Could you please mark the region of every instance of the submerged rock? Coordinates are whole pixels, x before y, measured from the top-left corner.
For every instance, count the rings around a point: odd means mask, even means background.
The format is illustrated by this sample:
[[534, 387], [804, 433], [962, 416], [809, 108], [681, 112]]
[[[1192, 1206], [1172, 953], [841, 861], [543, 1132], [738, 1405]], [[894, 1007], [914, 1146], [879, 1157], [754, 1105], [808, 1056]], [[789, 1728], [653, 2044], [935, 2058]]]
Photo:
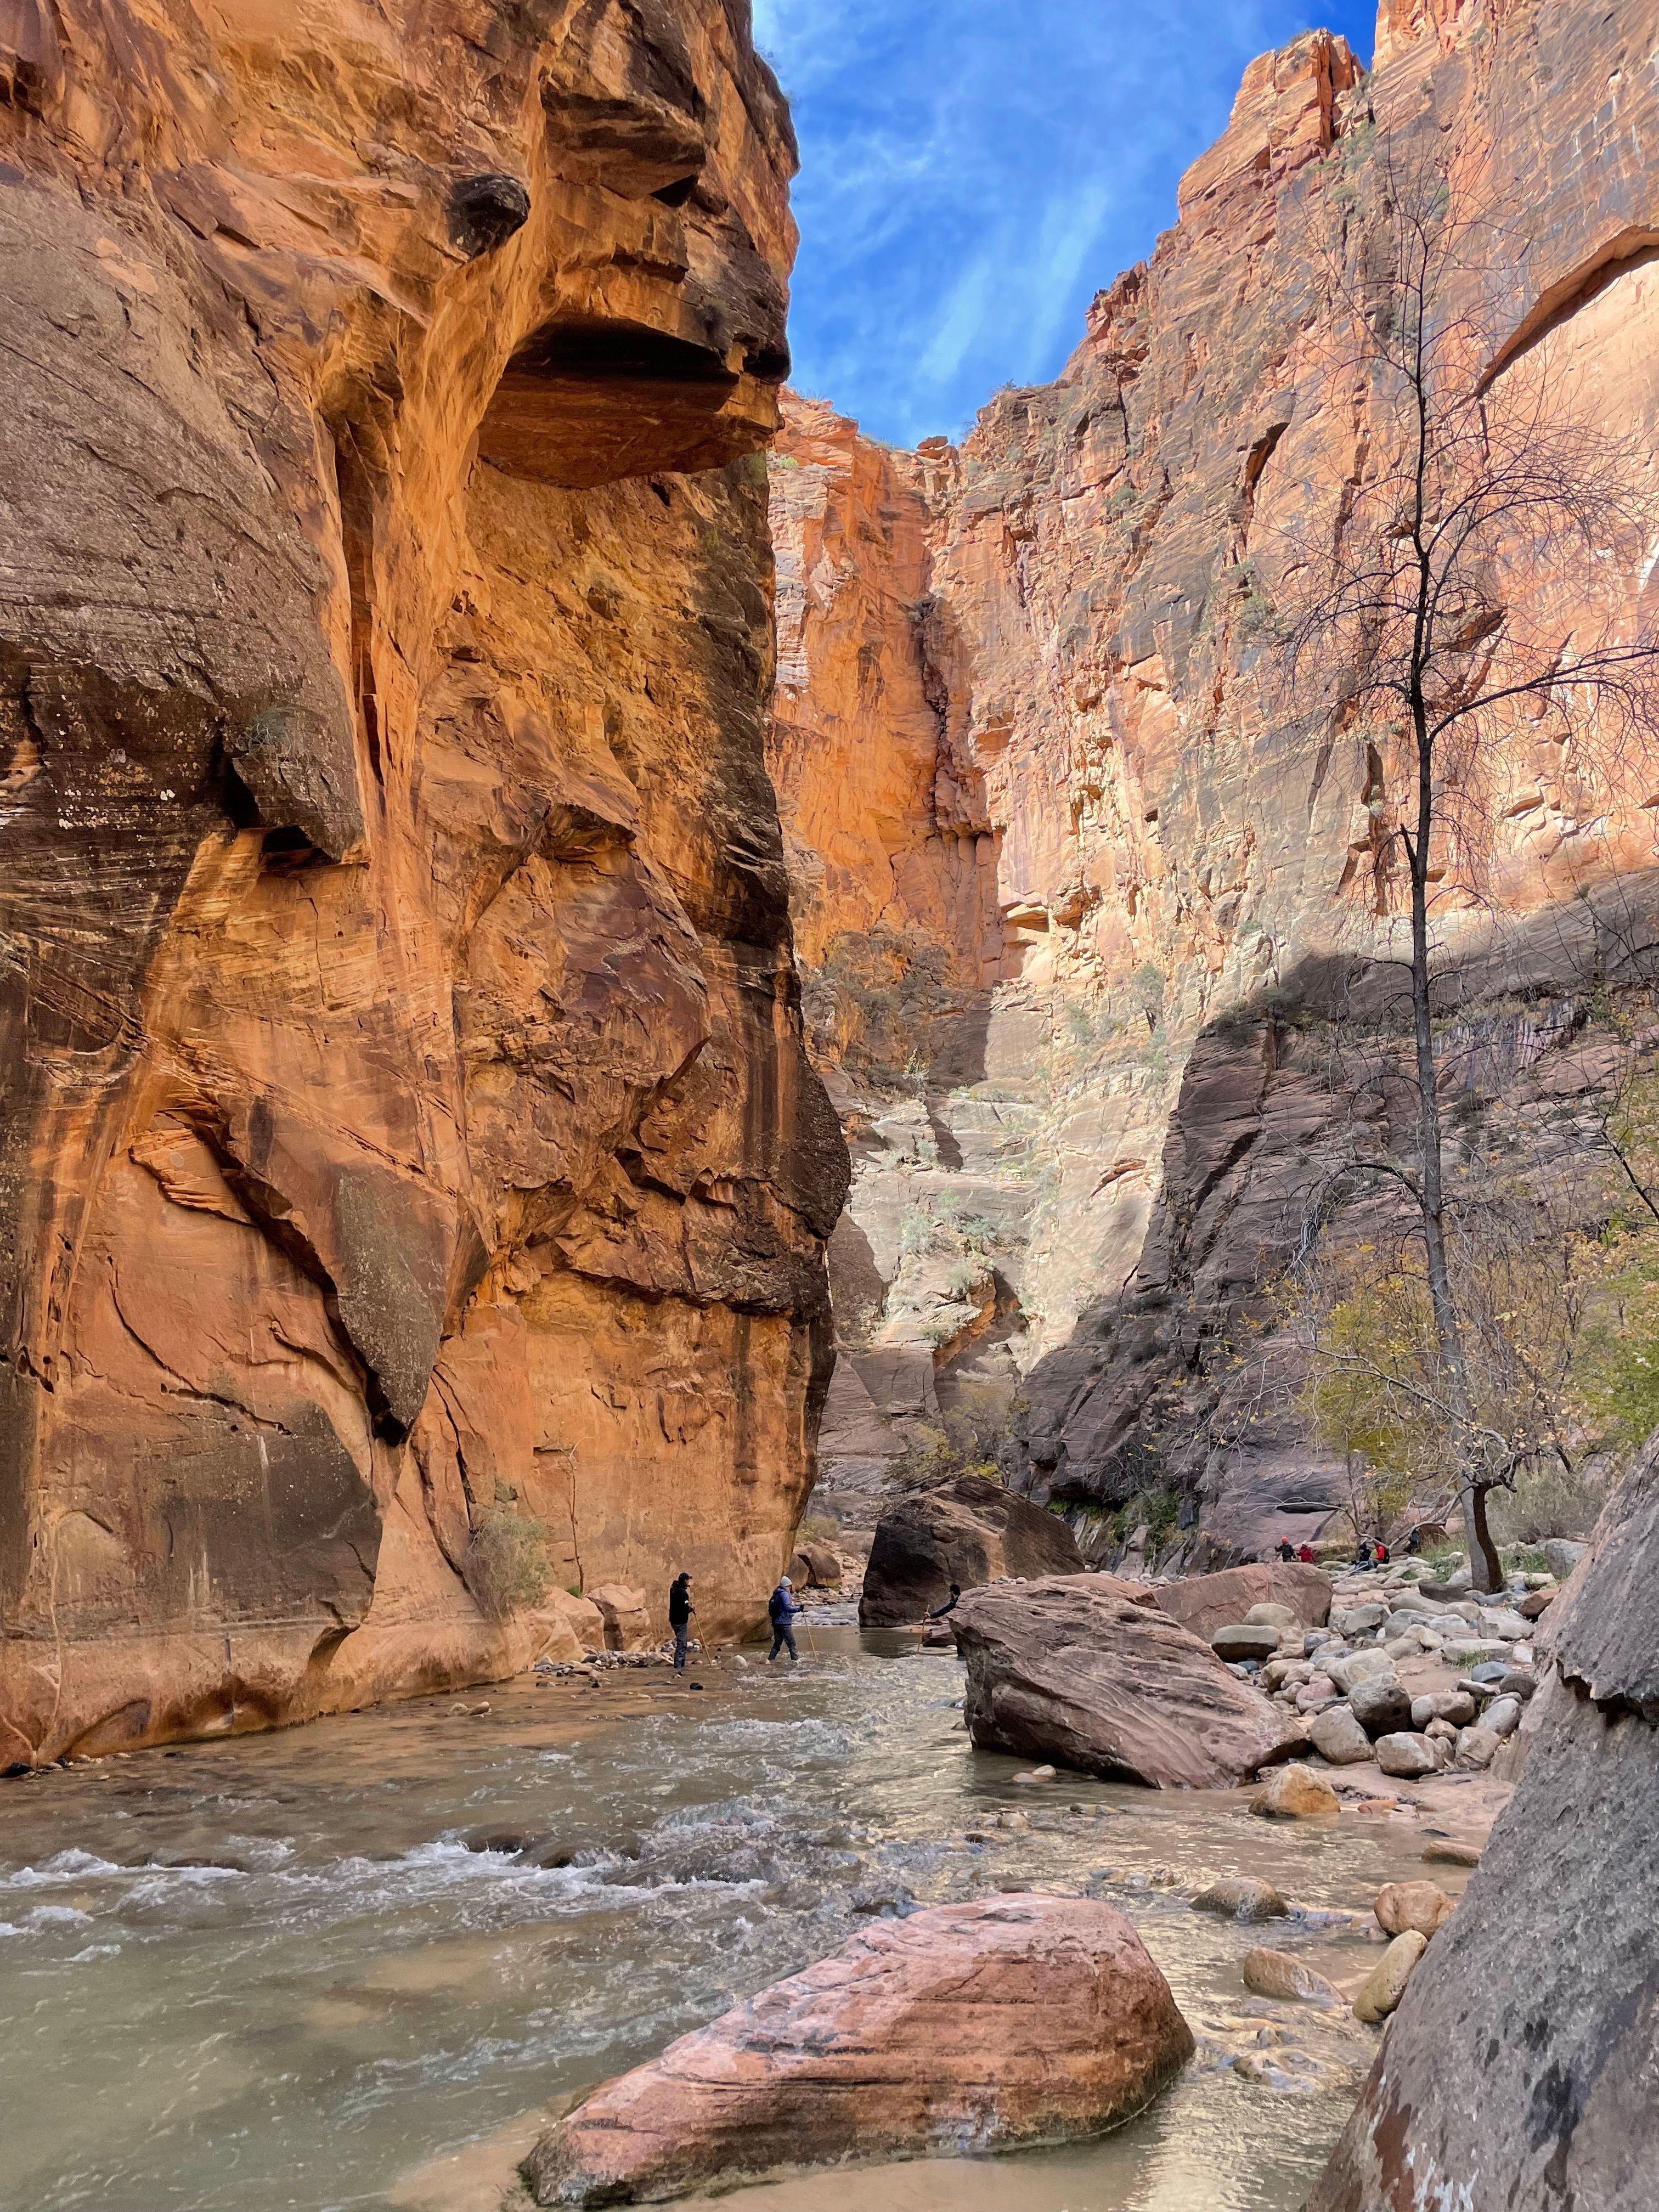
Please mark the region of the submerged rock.
[[1265, 1881], [1251, 1877], [1233, 1877], [1217, 1882], [1192, 1898], [1193, 1909], [1243, 1923], [1254, 1923], [1289, 1917], [1291, 1910], [1275, 1887]]
[[1160, 1786], [1224, 1787], [1243, 1780], [1306, 1741], [1296, 1721], [1230, 1671], [1211, 1650], [1157, 1609], [1126, 1600], [1103, 1577], [1079, 1576], [969, 1593], [955, 1614], [957, 1645], [969, 1669], [965, 1714], [975, 1745], [1036, 1757], [1110, 1778]]
[[782, 2166], [829, 2164], [846, 2158], [965, 2152], [1093, 2135], [1146, 2103], [1191, 2055], [1194, 2042], [1165, 1982], [1128, 1922], [1111, 1907], [1091, 1899], [1022, 1894], [933, 1909], [864, 1929], [839, 1951], [672, 2044], [659, 2059], [605, 2085], [542, 2138], [522, 2170], [538, 2205], [652, 2201], [714, 2182], [727, 2185]]
[[1290, 2002], [1310, 2002], [1328, 2008], [1341, 2003], [1341, 1994], [1327, 1978], [1291, 1955], [1265, 1947], [1255, 1948], [1246, 1954], [1240, 1970], [1246, 1986], [1255, 1994]]
[[1007, 1577], [1033, 1577], [1081, 1572], [1083, 1562], [1072, 1531], [1063, 1521], [987, 1477], [968, 1474], [932, 1491], [904, 1498], [884, 1514], [878, 1525], [862, 1587], [859, 1620], [864, 1627], [912, 1624], [946, 1599], [952, 1582], [965, 1590]]

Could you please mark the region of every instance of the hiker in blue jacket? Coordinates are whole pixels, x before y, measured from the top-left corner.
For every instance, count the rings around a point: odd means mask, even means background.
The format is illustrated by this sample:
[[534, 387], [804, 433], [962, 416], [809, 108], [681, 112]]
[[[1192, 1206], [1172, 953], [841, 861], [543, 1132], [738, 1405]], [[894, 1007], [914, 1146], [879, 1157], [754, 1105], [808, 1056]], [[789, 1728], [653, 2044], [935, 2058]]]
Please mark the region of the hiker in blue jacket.
[[773, 1639], [768, 1662], [775, 1662], [781, 1650], [787, 1647], [791, 1661], [798, 1660], [798, 1653], [793, 1629], [793, 1620], [803, 1608], [793, 1601], [791, 1577], [785, 1574], [773, 1593], [769, 1606], [769, 1617], [773, 1631]]

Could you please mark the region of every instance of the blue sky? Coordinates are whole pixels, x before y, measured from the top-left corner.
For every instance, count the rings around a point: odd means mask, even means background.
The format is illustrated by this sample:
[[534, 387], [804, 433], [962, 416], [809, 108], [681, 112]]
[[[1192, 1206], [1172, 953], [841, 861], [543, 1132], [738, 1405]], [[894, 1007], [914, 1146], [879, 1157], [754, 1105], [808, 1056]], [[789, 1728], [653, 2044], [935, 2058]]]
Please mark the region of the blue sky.
[[1088, 299], [1146, 252], [1175, 217], [1175, 188], [1182, 169], [1222, 131], [1247, 61], [1318, 23], [1345, 33], [1369, 60], [1376, 0], [753, 0], [757, 36], [791, 100], [803, 158], [793, 202], [803, 236], [792, 291], [795, 387], [831, 399], [872, 434], [907, 445], [935, 431], [957, 436], [998, 386], [1050, 379], [1079, 339]]

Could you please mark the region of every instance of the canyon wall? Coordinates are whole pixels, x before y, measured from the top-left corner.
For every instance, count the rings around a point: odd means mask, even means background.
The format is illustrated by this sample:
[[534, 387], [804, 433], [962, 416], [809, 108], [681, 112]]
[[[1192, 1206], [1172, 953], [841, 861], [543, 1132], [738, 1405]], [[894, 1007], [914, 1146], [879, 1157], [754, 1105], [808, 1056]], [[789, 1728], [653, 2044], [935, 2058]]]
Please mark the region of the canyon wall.
[[[1341, 342], [1332, 274], [1360, 270], [1384, 232], [1383, 160], [1444, 159], [1471, 205], [1492, 210], [1482, 288], [1496, 287], [1491, 384], [1546, 369], [1559, 406], [1631, 438], [1644, 484], [1659, 449], [1659, 219], [1647, 149], [1659, 122], [1655, 4], [1589, 11], [1522, 0], [1384, 0], [1374, 71], [1322, 32], [1251, 66], [1224, 136], [1182, 180], [1176, 227], [1091, 307], [1084, 338], [1055, 385], [997, 395], [957, 453], [936, 440], [911, 457], [873, 447], [821, 407], [793, 404], [772, 464], [782, 648], [775, 755], [797, 884], [814, 1045], [850, 1133], [858, 1177], [832, 1259], [848, 1344], [823, 1437], [827, 1480], [858, 1490], [958, 1401], [958, 1378], [999, 1361], [1010, 1469], [1090, 1530], [1137, 1498], [1176, 1505], [1194, 1554], [1224, 1559], [1316, 1532], [1340, 1499], [1340, 1470], [1306, 1436], [1292, 1361], [1258, 1294], [1293, 1249], [1310, 1182], [1340, 1152], [1348, 1105], [1328, 1080], [1336, 1018], [1398, 1029], [1402, 922], [1384, 856], [1405, 769], [1395, 733], [1357, 721], [1340, 699], [1287, 696], [1272, 640], [1275, 602], [1298, 545], [1334, 542], [1349, 487], [1392, 433], [1376, 395]], [[1438, 905], [1443, 1003], [1468, 1034], [1456, 1083], [1539, 1169], [1571, 1174], [1617, 1052], [1607, 1004], [1650, 983], [1655, 845], [1644, 790], [1613, 823], [1588, 805], [1571, 755], [1518, 720], [1499, 750], [1475, 896]], [[1650, 621], [1652, 563], [1607, 550], [1594, 606], [1566, 598], [1545, 563], [1515, 569], [1565, 641], [1586, 620]]]
[[580, 1589], [696, 1571], [705, 1634], [757, 1619], [812, 1480], [812, 1434], [830, 1360], [823, 1249], [846, 1183], [841, 1133], [804, 1055], [779, 823], [762, 755], [773, 644], [764, 462], [783, 374], [793, 142], [781, 96], [750, 45], [746, 0], [23, 1], [0, 12], [0, 271], [9, 368], [0, 574], [0, 1763], [262, 1724], [522, 1666], [546, 1635], [518, 1571], [541, 1532], [554, 1583]]

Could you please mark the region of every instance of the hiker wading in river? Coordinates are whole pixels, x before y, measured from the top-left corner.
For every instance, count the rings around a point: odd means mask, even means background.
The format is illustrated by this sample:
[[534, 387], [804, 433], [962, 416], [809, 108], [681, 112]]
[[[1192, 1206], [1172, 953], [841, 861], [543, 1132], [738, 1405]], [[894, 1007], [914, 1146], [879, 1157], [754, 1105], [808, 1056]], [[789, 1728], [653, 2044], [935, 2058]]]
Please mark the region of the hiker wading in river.
[[674, 1637], [674, 1666], [677, 1671], [684, 1671], [688, 1650], [690, 1619], [696, 1610], [690, 1601], [690, 1575], [683, 1571], [670, 1586], [668, 1602], [669, 1623]]
[[793, 1629], [793, 1620], [802, 1608], [793, 1601], [791, 1578], [786, 1574], [773, 1592], [769, 1607], [769, 1616], [773, 1632], [773, 1639], [768, 1663], [775, 1661], [781, 1650], [787, 1648], [792, 1662], [799, 1657]]

